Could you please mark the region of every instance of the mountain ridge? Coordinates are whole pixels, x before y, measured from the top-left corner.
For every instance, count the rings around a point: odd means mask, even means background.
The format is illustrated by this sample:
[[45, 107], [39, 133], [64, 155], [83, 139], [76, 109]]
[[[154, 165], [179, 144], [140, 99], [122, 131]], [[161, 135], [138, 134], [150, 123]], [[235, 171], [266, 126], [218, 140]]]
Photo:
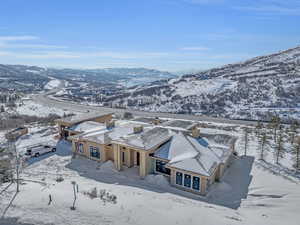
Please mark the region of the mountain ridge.
[[298, 112], [290, 112], [289, 109], [298, 110], [300, 105], [300, 98], [298, 97], [300, 90], [300, 46], [299, 46], [268, 55], [259, 56], [234, 64], [229, 64], [219, 67], [196, 73], [185, 75], [179, 78], [171, 79], [163, 83], [155, 85], [148, 86], [140, 86], [126, 94], [126, 98], [113, 98], [112, 105], [132, 108], [141, 110], [180, 113], [184, 113], [201, 114], [234, 118], [266, 119], [272, 113], [279, 113], [293, 117], [299, 116]]

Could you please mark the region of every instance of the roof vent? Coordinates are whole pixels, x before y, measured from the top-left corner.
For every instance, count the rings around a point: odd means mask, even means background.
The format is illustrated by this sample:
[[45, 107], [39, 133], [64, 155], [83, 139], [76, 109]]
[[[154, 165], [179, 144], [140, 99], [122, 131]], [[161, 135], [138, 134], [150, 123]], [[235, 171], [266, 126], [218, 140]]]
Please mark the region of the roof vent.
[[196, 127], [192, 129], [192, 136], [195, 138], [199, 138], [200, 136], [200, 129]]

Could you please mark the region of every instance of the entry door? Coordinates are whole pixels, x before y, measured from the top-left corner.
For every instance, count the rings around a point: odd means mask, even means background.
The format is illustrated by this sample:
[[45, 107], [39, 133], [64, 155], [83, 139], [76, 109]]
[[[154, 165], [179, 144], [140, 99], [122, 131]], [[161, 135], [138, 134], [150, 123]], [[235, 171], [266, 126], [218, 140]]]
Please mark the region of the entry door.
[[125, 153], [126, 152], [122, 151], [122, 163], [125, 164]]
[[138, 167], [140, 164], [140, 153], [138, 152], [136, 152], [136, 161], [137, 159], [136, 163]]

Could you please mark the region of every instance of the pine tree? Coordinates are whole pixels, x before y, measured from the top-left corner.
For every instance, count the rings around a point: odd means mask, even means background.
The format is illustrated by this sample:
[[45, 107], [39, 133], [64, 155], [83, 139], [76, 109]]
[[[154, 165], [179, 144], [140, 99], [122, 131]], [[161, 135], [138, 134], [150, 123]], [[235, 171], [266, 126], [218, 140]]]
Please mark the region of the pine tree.
[[296, 170], [300, 170], [300, 137], [298, 137], [298, 139], [297, 137], [293, 146], [293, 151], [292, 151], [294, 163], [294, 166]]
[[297, 131], [299, 127], [299, 126], [297, 122], [298, 121], [293, 121], [289, 129], [288, 135], [289, 133], [290, 143], [293, 144], [294, 144], [296, 133], [297, 135]]
[[279, 164], [279, 159], [284, 157], [285, 154], [283, 146], [283, 133], [281, 129], [278, 134], [276, 146], [275, 151], [275, 159], [277, 164]]
[[280, 125], [280, 118], [277, 116], [273, 116], [271, 120], [271, 126], [273, 130], [273, 133], [274, 141], [277, 142], [277, 131]]
[[258, 148], [259, 156], [259, 160], [264, 160], [266, 156], [266, 151], [268, 147], [269, 143], [267, 134], [265, 133], [267, 132], [263, 132], [258, 138], [259, 138], [258, 143], [259, 143]]
[[244, 138], [243, 136], [244, 142], [244, 156], [248, 155], [247, 154], [248, 147], [249, 143], [249, 130], [250, 129], [246, 128], [244, 130]]
[[259, 121], [258, 121], [256, 126], [255, 129], [256, 136], [259, 137], [262, 129], [263, 128], [263, 124]]

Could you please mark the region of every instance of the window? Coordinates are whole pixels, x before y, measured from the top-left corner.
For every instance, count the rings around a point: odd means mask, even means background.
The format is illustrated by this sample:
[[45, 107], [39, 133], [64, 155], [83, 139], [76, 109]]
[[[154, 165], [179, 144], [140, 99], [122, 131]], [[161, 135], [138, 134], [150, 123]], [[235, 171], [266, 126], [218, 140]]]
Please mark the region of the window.
[[156, 171], [162, 173], [169, 175], [170, 175], [170, 169], [169, 169], [164, 166], [168, 163], [163, 161], [157, 160], [156, 161]]
[[185, 187], [189, 187], [190, 189], [191, 185], [191, 176], [187, 174], [184, 174], [184, 185]]
[[199, 192], [200, 188], [200, 178], [199, 177], [195, 177], [194, 175], [193, 180], [193, 184], [192, 188], [195, 190], [198, 190]]
[[176, 184], [178, 185], [182, 185], [182, 180], [183, 174], [180, 172], [176, 172]]
[[82, 143], [77, 143], [77, 152], [83, 153], [84, 152], [83, 145]]
[[89, 146], [91, 147], [89, 147], [90, 151], [90, 156], [96, 158], [100, 159], [100, 152], [98, 147]]

